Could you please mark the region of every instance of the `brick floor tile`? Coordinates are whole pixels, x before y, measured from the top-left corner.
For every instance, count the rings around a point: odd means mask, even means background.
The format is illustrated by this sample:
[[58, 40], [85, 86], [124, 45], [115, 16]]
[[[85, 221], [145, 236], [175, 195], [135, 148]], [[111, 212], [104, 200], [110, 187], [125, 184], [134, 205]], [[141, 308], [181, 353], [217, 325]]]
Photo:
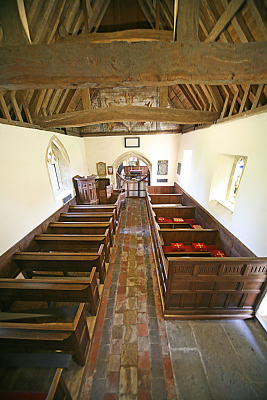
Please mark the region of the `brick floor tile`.
[[111, 341], [110, 350], [110, 354], [121, 354], [122, 339], [112, 339]]
[[147, 324], [138, 324], [138, 336], [147, 336], [148, 334], [148, 329]]
[[109, 372], [119, 372], [120, 368], [120, 354], [110, 354], [109, 356], [107, 370]]
[[150, 368], [150, 357], [149, 352], [138, 352], [138, 368]]
[[126, 294], [126, 286], [125, 285], [123, 286], [124, 285], [119, 285], [118, 288], [117, 293], [120, 294]]
[[123, 325], [124, 315], [123, 313], [115, 313], [114, 316], [113, 324], [116, 325]]
[[118, 393], [119, 389], [119, 373], [117, 372], [108, 372], [107, 374], [105, 388], [105, 392], [108, 393]]
[[150, 391], [149, 392], [147, 391], [139, 391], [138, 389], [138, 400], [153, 400], [152, 397], [152, 395]]
[[123, 335], [123, 326], [121, 325], [113, 325], [112, 330], [112, 339], [122, 339]]
[[138, 382], [138, 390], [146, 391], [150, 391], [151, 389], [151, 372], [149, 368], [143, 369], [139, 369], [139, 367], [137, 372]]

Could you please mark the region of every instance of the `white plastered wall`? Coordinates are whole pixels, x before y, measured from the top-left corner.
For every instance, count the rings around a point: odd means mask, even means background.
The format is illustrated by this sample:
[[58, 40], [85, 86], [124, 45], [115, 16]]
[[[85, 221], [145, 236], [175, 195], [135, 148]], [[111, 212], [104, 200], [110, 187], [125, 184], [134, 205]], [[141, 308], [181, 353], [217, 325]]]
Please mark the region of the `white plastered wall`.
[[[257, 115], [223, 123], [182, 135], [180, 141], [178, 153], [178, 162], [182, 163], [184, 150], [192, 150], [192, 157], [190, 179], [188, 183], [182, 182], [181, 176], [177, 175], [177, 183], [239, 239], [258, 256], [267, 256], [267, 214], [266, 210], [267, 198], [267, 112]], [[248, 157], [247, 163], [244, 172], [239, 189], [233, 213], [215, 201], [209, 202], [210, 189], [216, 160], [218, 154], [240, 155]]]
[[1, 236], [0, 245], [0, 255], [6, 251], [62, 206], [62, 200], [56, 203], [51, 186], [46, 165], [46, 153], [47, 147], [51, 138], [56, 135], [66, 149], [70, 159], [72, 176], [77, 174], [82, 175], [87, 174], [87, 169], [85, 152], [83, 139], [75, 137], [59, 134], [52, 132], [0, 124], [0, 180], [1, 184], [0, 203]]
[[[84, 139], [88, 166], [90, 174], [97, 174], [96, 167], [96, 163], [101, 161], [105, 162], [108, 166], [116, 167], [116, 160], [122, 155], [131, 152], [141, 154], [152, 163], [151, 185], [162, 185], [162, 183], [157, 183], [157, 179], [162, 178], [167, 178], [168, 182], [167, 185], [173, 184], [176, 177], [177, 161], [177, 149], [179, 145], [180, 134], [166, 134], [162, 135], [140, 135], [140, 148], [124, 148], [124, 137], [120, 136], [116, 137], [92, 137]], [[157, 164], [158, 160], [168, 160], [168, 175], [157, 175]], [[114, 167], [114, 175], [109, 176], [112, 183], [115, 183], [115, 176], [116, 172]]]

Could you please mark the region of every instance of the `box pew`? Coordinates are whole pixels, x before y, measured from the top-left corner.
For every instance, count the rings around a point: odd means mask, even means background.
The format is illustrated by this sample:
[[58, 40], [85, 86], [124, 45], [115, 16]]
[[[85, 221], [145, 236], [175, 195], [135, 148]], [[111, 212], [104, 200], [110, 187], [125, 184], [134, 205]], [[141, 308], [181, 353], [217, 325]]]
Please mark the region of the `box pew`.
[[157, 274], [160, 291], [161, 301], [165, 319], [214, 319], [235, 318], [244, 319], [253, 317], [261, 294], [267, 283], [267, 258], [247, 257], [205, 257], [203, 252], [194, 257], [185, 257], [179, 254], [168, 254], [166, 258], [163, 252], [163, 245], [172, 243], [197, 242], [208, 244], [213, 242], [218, 249], [224, 249], [224, 244], [217, 230], [208, 230], [188, 230], [184, 233], [179, 230], [158, 230], [158, 225], [155, 220], [155, 210], [152, 206], [147, 193], [146, 202], [152, 237], [157, 269]]
[[152, 204], [182, 204], [182, 195], [180, 194], [153, 194], [149, 193], [149, 197]]
[[98, 213], [109, 212], [113, 212], [115, 209], [115, 218], [117, 222], [119, 218], [119, 213], [117, 209], [117, 206], [113, 204], [106, 204], [104, 205], [78, 205], [70, 206], [68, 211], [71, 212], [76, 212], [80, 213], [84, 212], [87, 213], [91, 213], [95, 212]]
[[165, 186], [147, 186], [146, 191], [147, 189], [147, 193], [152, 194], [174, 194], [176, 193], [174, 185], [173, 186], [169, 185]]
[[109, 222], [110, 224], [110, 230], [113, 238], [116, 232], [116, 226], [115, 213], [93, 213], [89, 214], [82, 213], [78, 213], [72, 212], [74, 213], [64, 213], [60, 214], [59, 222]]
[[200, 230], [186, 229], [160, 229], [159, 234], [163, 241], [162, 245], [168, 246], [172, 243], [178, 243], [180, 242], [187, 245], [196, 242], [204, 243], [207, 245], [214, 245], [220, 249], [221, 249], [221, 241], [219, 237], [218, 231], [214, 229], [204, 229]]
[[152, 204], [152, 210], [156, 218], [159, 217], [165, 217], [168, 219], [176, 218], [191, 219], [195, 219], [195, 207], [191, 206], [168, 205], [159, 205], [161, 204], [156, 205]]
[[0, 322], [0, 349], [12, 349], [21, 350], [22, 348], [32, 350], [43, 350], [56, 351], [60, 350], [69, 353], [74, 353], [74, 354], [79, 365], [85, 365], [89, 350], [90, 341], [90, 337], [85, 314], [85, 303], [81, 303], [76, 309], [76, 311], [72, 318], [72, 322], [52, 322], [34, 323], [31, 319], [31, 322]]
[[100, 282], [104, 283], [106, 275], [104, 253], [104, 245], [101, 244], [98, 252], [92, 253], [51, 252], [16, 252], [13, 256], [13, 260], [15, 261], [25, 278], [33, 278], [35, 271], [43, 271], [61, 272], [66, 275], [70, 272], [80, 273], [87, 272], [91, 272], [94, 267], [99, 274]]
[[96, 269], [94, 266], [88, 279], [84, 277], [81, 279], [75, 277], [71, 280], [67, 278], [59, 279], [54, 278], [50, 279], [43, 278], [42, 281], [38, 279], [0, 279], [0, 302], [3, 304], [15, 301], [32, 301], [59, 302], [78, 302], [89, 303], [91, 312], [92, 315], [96, 315], [99, 303], [99, 294], [96, 273]]
[[110, 231], [109, 227], [109, 223], [105, 222], [82, 222], [78, 223], [74, 222], [55, 222], [48, 225], [47, 233], [63, 234], [90, 235], [102, 235], [107, 233], [108, 237], [108, 241], [111, 247], [113, 244], [113, 236]]
[[[62, 375], [63, 371], [63, 368], [58, 368], [53, 372], [53, 376], [52, 383], [48, 376], [49, 384], [49, 388], [46, 390], [41, 392], [36, 390], [35, 391], [32, 383], [40, 379], [40, 368], [36, 369], [37, 368], [23, 368], [23, 387], [27, 386], [31, 388], [26, 391], [21, 389], [20, 382], [12, 380], [12, 388], [6, 389], [6, 387], [9, 387], [8, 377], [5, 376], [5, 382], [3, 382], [0, 392], [0, 400], [21, 400], [25, 399], [48, 400], [57, 400], [59, 399], [72, 400], [72, 398], [67, 387]], [[11, 370], [6, 373], [7, 376], [10, 372], [13, 376], [15, 372], [13, 367], [11, 371]], [[45, 374], [47, 381], [47, 375], [50, 375], [50, 371], [46, 369]], [[26, 383], [25, 380], [30, 381]]]
[[38, 251], [48, 251], [71, 252], [82, 252], [80, 253], [95, 251], [102, 243], [104, 246], [105, 260], [108, 264], [110, 256], [110, 245], [108, 231], [106, 229], [106, 233], [102, 235], [84, 235], [62, 234], [43, 234], [35, 235], [34, 239], [38, 246]]

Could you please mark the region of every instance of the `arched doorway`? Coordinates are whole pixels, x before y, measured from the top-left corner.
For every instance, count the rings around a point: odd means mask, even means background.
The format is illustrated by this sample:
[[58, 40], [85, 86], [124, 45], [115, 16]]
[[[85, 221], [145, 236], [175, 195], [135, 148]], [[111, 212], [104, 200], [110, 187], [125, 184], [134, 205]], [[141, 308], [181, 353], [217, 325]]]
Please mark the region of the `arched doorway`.
[[123, 154], [116, 159], [114, 163], [114, 168], [116, 172], [116, 183], [118, 188], [125, 189], [126, 197], [145, 197], [146, 186], [150, 185], [150, 176], [152, 168], [152, 164], [149, 159], [142, 154], [134, 151], [130, 151]]

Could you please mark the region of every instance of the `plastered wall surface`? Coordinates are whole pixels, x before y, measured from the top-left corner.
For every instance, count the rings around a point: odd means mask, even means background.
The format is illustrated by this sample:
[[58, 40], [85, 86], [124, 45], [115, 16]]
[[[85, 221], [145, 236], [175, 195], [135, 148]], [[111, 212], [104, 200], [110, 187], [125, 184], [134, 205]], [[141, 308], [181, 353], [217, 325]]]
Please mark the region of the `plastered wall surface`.
[[[177, 175], [176, 181], [181, 186], [229, 230], [258, 256], [267, 256], [267, 214], [266, 210], [267, 198], [267, 112], [257, 115], [223, 123], [182, 135], [180, 141], [178, 152], [178, 162], [182, 162], [184, 150], [192, 150], [191, 169], [188, 182], [183, 182], [182, 175]], [[233, 213], [216, 201], [209, 202], [210, 189], [216, 160], [218, 154], [240, 155], [249, 157], [242, 178]]]
[[[158, 178], [168, 178], [168, 184], [172, 184], [176, 178], [177, 162], [177, 151], [179, 144], [180, 134], [167, 134], [163, 135], [140, 135], [140, 148], [124, 148], [124, 137], [120, 136], [116, 137], [96, 137], [84, 138], [89, 174], [96, 174], [96, 163], [100, 161], [104, 162], [109, 166], [113, 166], [116, 164], [116, 160], [122, 155], [131, 152], [144, 155], [152, 164], [151, 185], [162, 185], [156, 182]], [[157, 164], [158, 160], [168, 160], [168, 175], [157, 175]], [[115, 176], [116, 170], [113, 175], [109, 176], [112, 183], [115, 183]]]
[[67, 151], [70, 159], [72, 176], [79, 174], [83, 175], [87, 173], [86, 159], [83, 139], [45, 131], [0, 124], [0, 180], [1, 184], [0, 203], [1, 236], [0, 245], [0, 254], [2, 254], [62, 206], [62, 200], [56, 203], [52, 190], [46, 166], [46, 152], [50, 139], [55, 135], [57, 136]]

